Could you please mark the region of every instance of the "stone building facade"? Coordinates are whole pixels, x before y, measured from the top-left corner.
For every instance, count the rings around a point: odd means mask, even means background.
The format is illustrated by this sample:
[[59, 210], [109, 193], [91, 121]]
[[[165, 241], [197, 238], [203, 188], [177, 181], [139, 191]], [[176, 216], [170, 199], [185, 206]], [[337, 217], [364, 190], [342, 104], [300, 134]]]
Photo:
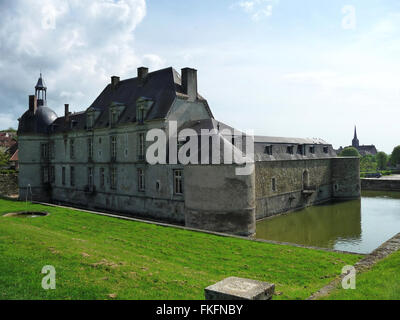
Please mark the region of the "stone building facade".
[[[197, 70], [188, 68], [182, 69], [180, 75], [173, 67], [149, 73], [147, 68], [138, 68], [137, 77], [121, 81], [118, 77], [112, 77], [111, 81], [87, 110], [79, 113], [71, 113], [67, 104], [63, 116], [59, 117], [46, 105], [47, 88], [41, 75], [35, 88], [36, 94], [29, 97], [29, 108], [19, 120], [19, 190], [21, 199], [30, 198], [36, 200], [129, 214], [146, 218], [167, 221], [197, 228], [243, 235], [255, 234], [255, 220], [337, 198], [355, 198], [360, 197], [359, 158], [338, 158], [331, 145], [320, 139], [308, 139], [265, 137], [254, 137], [254, 159], [247, 165], [252, 169], [250, 174], [238, 175], [236, 170], [244, 165], [222, 162], [217, 164], [173, 163], [170, 159], [164, 164], [150, 165], [145, 155], [150, 143], [146, 141], [146, 135], [152, 129], [157, 129], [170, 135], [173, 121], [179, 130], [189, 128], [200, 136], [203, 129], [212, 130], [214, 137], [224, 146], [230, 145], [234, 153], [243, 155], [246, 151], [243, 143], [244, 135], [236, 136], [236, 131], [215, 119], [206, 100], [197, 91]], [[184, 148], [185, 142], [178, 144]]]

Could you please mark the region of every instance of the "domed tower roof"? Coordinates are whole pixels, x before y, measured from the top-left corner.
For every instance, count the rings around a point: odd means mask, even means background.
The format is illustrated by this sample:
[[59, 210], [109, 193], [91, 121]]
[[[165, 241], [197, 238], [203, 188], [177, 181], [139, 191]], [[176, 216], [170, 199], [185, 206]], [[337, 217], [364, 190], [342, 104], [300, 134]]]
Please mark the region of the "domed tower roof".
[[23, 115], [19, 120], [18, 134], [45, 134], [49, 133], [50, 125], [58, 118], [55, 112], [46, 106], [46, 91], [47, 89], [41, 73], [35, 88], [35, 95], [29, 96], [29, 109]]
[[45, 134], [49, 133], [50, 125], [57, 119], [57, 115], [54, 111], [49, 108], [44, 106], [39, 106], [35, 113], [30, 110], [26, 111], [23, 115], [19, 120], [18, 134], [28, 134], [26, 133], [33, 134], [37, 133], [40, 134]]

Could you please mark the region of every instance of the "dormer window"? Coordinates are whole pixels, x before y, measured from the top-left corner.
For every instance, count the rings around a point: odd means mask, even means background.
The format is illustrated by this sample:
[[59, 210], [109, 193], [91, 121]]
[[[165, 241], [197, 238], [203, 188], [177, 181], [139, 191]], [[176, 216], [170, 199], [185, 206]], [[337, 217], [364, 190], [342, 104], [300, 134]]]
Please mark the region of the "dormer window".
[[302, 145], [298, 145], [297, 150], [297, 154], [301, 155], [305, 155], [305, 147]]
[[139, 107], [138, 114], [138, 122], [139, 124], [143, 124], [145, 117], [145, 111], [143, 107]]
[[87, 127], [89, 130], [93, 128], [93, 123], [94, 121], [93, 116], [94, 118], [93, 114], [89, 114], [88, 116], [87, 114]]
[[110, 107], [110, 120], [109, 122], [111, 127], [115, 126], [118, 122], [121, 115], [125, 109], [125, 106], [122, 104], [113, 102]]
[[136, 117], [138, 124], [143, 124], [146, 119], [148, 113], [150, 109], [153, 104], [153, 101], [147, 98], [141, 97], [136, 102]]
[[273, 146], [271, 145], [267, 145], [269, 146], [265, 146], [265, 148], [264, 153], [268, 155], [273, 155]]

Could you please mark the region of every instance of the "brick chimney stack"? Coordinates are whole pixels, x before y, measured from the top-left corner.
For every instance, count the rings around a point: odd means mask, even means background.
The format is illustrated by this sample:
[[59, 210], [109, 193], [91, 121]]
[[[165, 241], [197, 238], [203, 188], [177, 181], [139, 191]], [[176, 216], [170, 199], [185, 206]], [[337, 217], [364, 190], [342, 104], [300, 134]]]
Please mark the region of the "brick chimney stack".
[[29, 111], [33, 113], [34, 114], [36, 113], [37, 107], [37, 97], [34, 95], [30, 95], [29, 98]]
[[69, 110], [69, 104], [65, 104], [65, 122], [69, 122], [70, 113]]

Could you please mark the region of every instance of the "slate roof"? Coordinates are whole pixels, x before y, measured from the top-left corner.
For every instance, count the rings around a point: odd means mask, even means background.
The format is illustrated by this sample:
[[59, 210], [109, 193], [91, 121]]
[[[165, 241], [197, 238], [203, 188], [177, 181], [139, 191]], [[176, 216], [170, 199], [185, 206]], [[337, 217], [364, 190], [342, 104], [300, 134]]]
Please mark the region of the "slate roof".
[[[145, 98], [154, 101], [153, 105], [148, 112], [146, 117], [146, 121], [166, 118], [174, 101], [177, 97], [186, 98], [187, 96], [183, 91], [181, 84], [181, 78], [178, 72], [171, 67], [164, 69], [148, 73], [144, 82], [142, 84], [137, 77], [120, 81], [114, 89], [110, 82], [104, 89], [91, 105], [89, 108], [95, 108], [101, 112], [100, 116], [95, 121], [94, 128], [104, 128], [109, 126], [109, 110], [112, 103], [117, 103], [126, 106], [125, 111], [121, 114], [117, 124], [124, 124], [136, 122], [136, 103], [139, 98]], [[64, 117], [58, 118], [54, 123], [52, 132], [71, 130], [81, 130], [86, 128], [86, 112], [81, 113], [71, 114], [71, 121], [76, 121], [75, 126], [66, 127]], [[204, 103], [211, 117], [213, 117], [206, 100], [199, 94], [197, 99]]]

